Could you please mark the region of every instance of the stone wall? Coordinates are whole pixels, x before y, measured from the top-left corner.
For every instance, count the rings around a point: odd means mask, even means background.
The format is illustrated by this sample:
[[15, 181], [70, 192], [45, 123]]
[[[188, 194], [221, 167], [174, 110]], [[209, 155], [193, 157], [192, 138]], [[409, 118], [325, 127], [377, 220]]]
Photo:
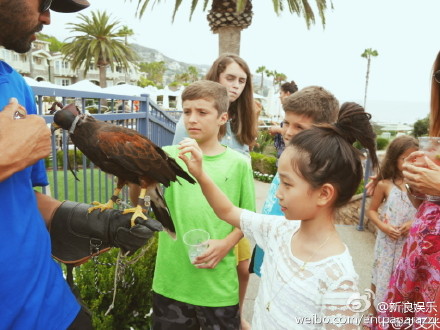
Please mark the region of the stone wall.
[[[335, 222], [337, 224], [349, 225], [353, 225], [357, 227], [359, 224], [360, 216], [362, 201], [362, 193], [357, 195], [353, 196], [349, 203], [343, 207], [338, 210], [336, 215]], [[365, 205], [364, 226], [364, 230], [368, 230], [374, 234], [376, 234], [376, 226], [372, 222], [366, 215], [366, 209], [367, 211], [372, 197], [367, 197]]]

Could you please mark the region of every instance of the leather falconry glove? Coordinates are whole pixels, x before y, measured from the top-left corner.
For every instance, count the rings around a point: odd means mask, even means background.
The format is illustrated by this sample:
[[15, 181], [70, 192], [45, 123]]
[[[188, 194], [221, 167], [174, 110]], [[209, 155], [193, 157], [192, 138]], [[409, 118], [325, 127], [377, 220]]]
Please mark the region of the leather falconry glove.
[[162, 231], [162, 225], [156, 220], [152, 219], [144, 220], [137, 217], [135, 226], [131, 227], [130, 221], [132, 214], [123, 214], [118, 210], [112, 209], [101, 211], [95, 210], [88, 214], [89, 204], [66, 201], [64, 201], [55, 212], [51, 222], [50, 233], [52, 245], [52, 254], [54, 258], [66, 264], [77, 266], [85, 262], [93, 256], [107, 251], [112, 247], [117, 247], [121, 249], [124, 254], [128, 252], [132, 254], [138, 249], [145, 245], [153, 235], [155, 231]]

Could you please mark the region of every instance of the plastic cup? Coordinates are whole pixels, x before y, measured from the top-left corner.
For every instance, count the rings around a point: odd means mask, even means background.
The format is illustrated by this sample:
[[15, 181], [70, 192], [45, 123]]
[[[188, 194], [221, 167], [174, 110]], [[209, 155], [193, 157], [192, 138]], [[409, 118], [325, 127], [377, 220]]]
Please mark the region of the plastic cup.
[[[419, 150], [424, 152], [427, 157], [439, 166], [440, 166], [440, 137], [419, 137]], [[413, 189], [411, 193], [413, 196], [419, 199], [431, 201], [440, 201], [440, 196], [427, 195], [419, 193]], [[426, 161], [422, 157], [418, 157], [413, 164], [416, 166], [427, 167]]]
[[440, 166], [440, 137], [419, 137], [419, 150], [424, 151], [424, 152], [428, 158], [429, 158], [438, 165]]
[[188, 255], [191, 263], [194, 263], [195, 259], [206, 251], [208, 247], [208, 242], [210, 238], [210, 234], [206, 231], [202, 229], [194, 229], [187, 232], [183, 235], [183, 241], [187, 249]]

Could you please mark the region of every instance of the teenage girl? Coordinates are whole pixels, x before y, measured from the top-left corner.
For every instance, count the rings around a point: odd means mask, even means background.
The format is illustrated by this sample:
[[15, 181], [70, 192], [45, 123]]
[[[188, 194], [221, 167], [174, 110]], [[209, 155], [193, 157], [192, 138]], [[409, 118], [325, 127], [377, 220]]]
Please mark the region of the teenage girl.
[[[225, 126], [226, 134], [221, 141], [221, 143], [249, 156], [249, 146], [254, 144], [257, 136], [257, 116], [254, 108], [254, 104], [251, 72], [246, 62], [239, 56], [232, 54], [223, 54], [214, 62], [204, 79], [218, 82], [227, 88], [230, 104], [228, 111], [228, 122]], [[177, 124], [173, 141], [173, 145], [179, 144], [183, 138], [188, 137], [183, 124], [182, 117]]]
[[411, 153], [418, 150], [418, 140], [410, 136], [401, 136], [394, 139], [388, 147], [378, 175], [379, 181], [374, 191], [367, 215], [371, 219], [378, 229], [376, 240], [372, 276], [372, 291], [375, 292], [374, 303], [372, 310], [374, 315], [377, 304], [384, 301], [386, 291], [393, 271], [402, 253], [403, 246], [406, 240], [407, 235], [415, 216], [416, 210], [412, 204], [408, 197], [403, 178], [402, 169], [404, 159]]
[[[256, 329], [291, 329], [295, 327], [303, 329], [314, 329], [328, 326], [303, 320], [315, 316], [322, 321], [349, 329], [356, 329], [358, 321], [353, 306], [347, 304], [351, 297], [358, 292], [357, 285], [358, 277], [354, 269], [351, 257], [345, 244], [341, 240], [334, 226], [335, 210], [348, 202], [355, 192], [362, 178], [361, 154], [351, 145], [357, 140], [370, 151], [374, 168], [378, 164], [375, 149], [375, 136], [369, 120], [371, 116], [365, 112], [361, 106], [355, 103], [346, 103], [341, 107], [337, 124], [322, 124], [301, 132], [294, 137], [281, 156], [278, 170], [281, 180], [277, 195], [285, 217], [259, 214], [235, 207], [202, 170], [202, 154], [195, 141], [188, 138], [180, 143], [181, 152], [179, 156], [187, 165], [190, 172], [198, 181], [205, 196], [219, 218], [241, 229], [247, 237], [251, 238], [267, 252], [262, 267], [266, 275], [262, 277], [258, 294], [255, 302], [252, 327]], [[191, 153], [190, 159], [186, 154]]]

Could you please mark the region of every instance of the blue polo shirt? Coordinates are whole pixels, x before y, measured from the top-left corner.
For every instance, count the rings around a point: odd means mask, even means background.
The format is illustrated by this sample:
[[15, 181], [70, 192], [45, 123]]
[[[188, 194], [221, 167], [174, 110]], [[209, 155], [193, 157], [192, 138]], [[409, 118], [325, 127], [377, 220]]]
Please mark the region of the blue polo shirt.
[[[79, 311], [80, 307], [63, 277], [61, 267], [51, 258], [51, 244], [49, 234], [44, 221], [38, 209], [33, 187], [48, 185], [44, 162], [41, 161], [17, 173], [0, 183], [0, 298], [0, 329], [65, 329], [72, 323]], [[0, 112], [9, 101], [9, 98], [14, 97], [25, 107], [29, 114], [36, 114], [35, 98], [32, 91], [19, 74], [4, 62], [0, 61]]]

